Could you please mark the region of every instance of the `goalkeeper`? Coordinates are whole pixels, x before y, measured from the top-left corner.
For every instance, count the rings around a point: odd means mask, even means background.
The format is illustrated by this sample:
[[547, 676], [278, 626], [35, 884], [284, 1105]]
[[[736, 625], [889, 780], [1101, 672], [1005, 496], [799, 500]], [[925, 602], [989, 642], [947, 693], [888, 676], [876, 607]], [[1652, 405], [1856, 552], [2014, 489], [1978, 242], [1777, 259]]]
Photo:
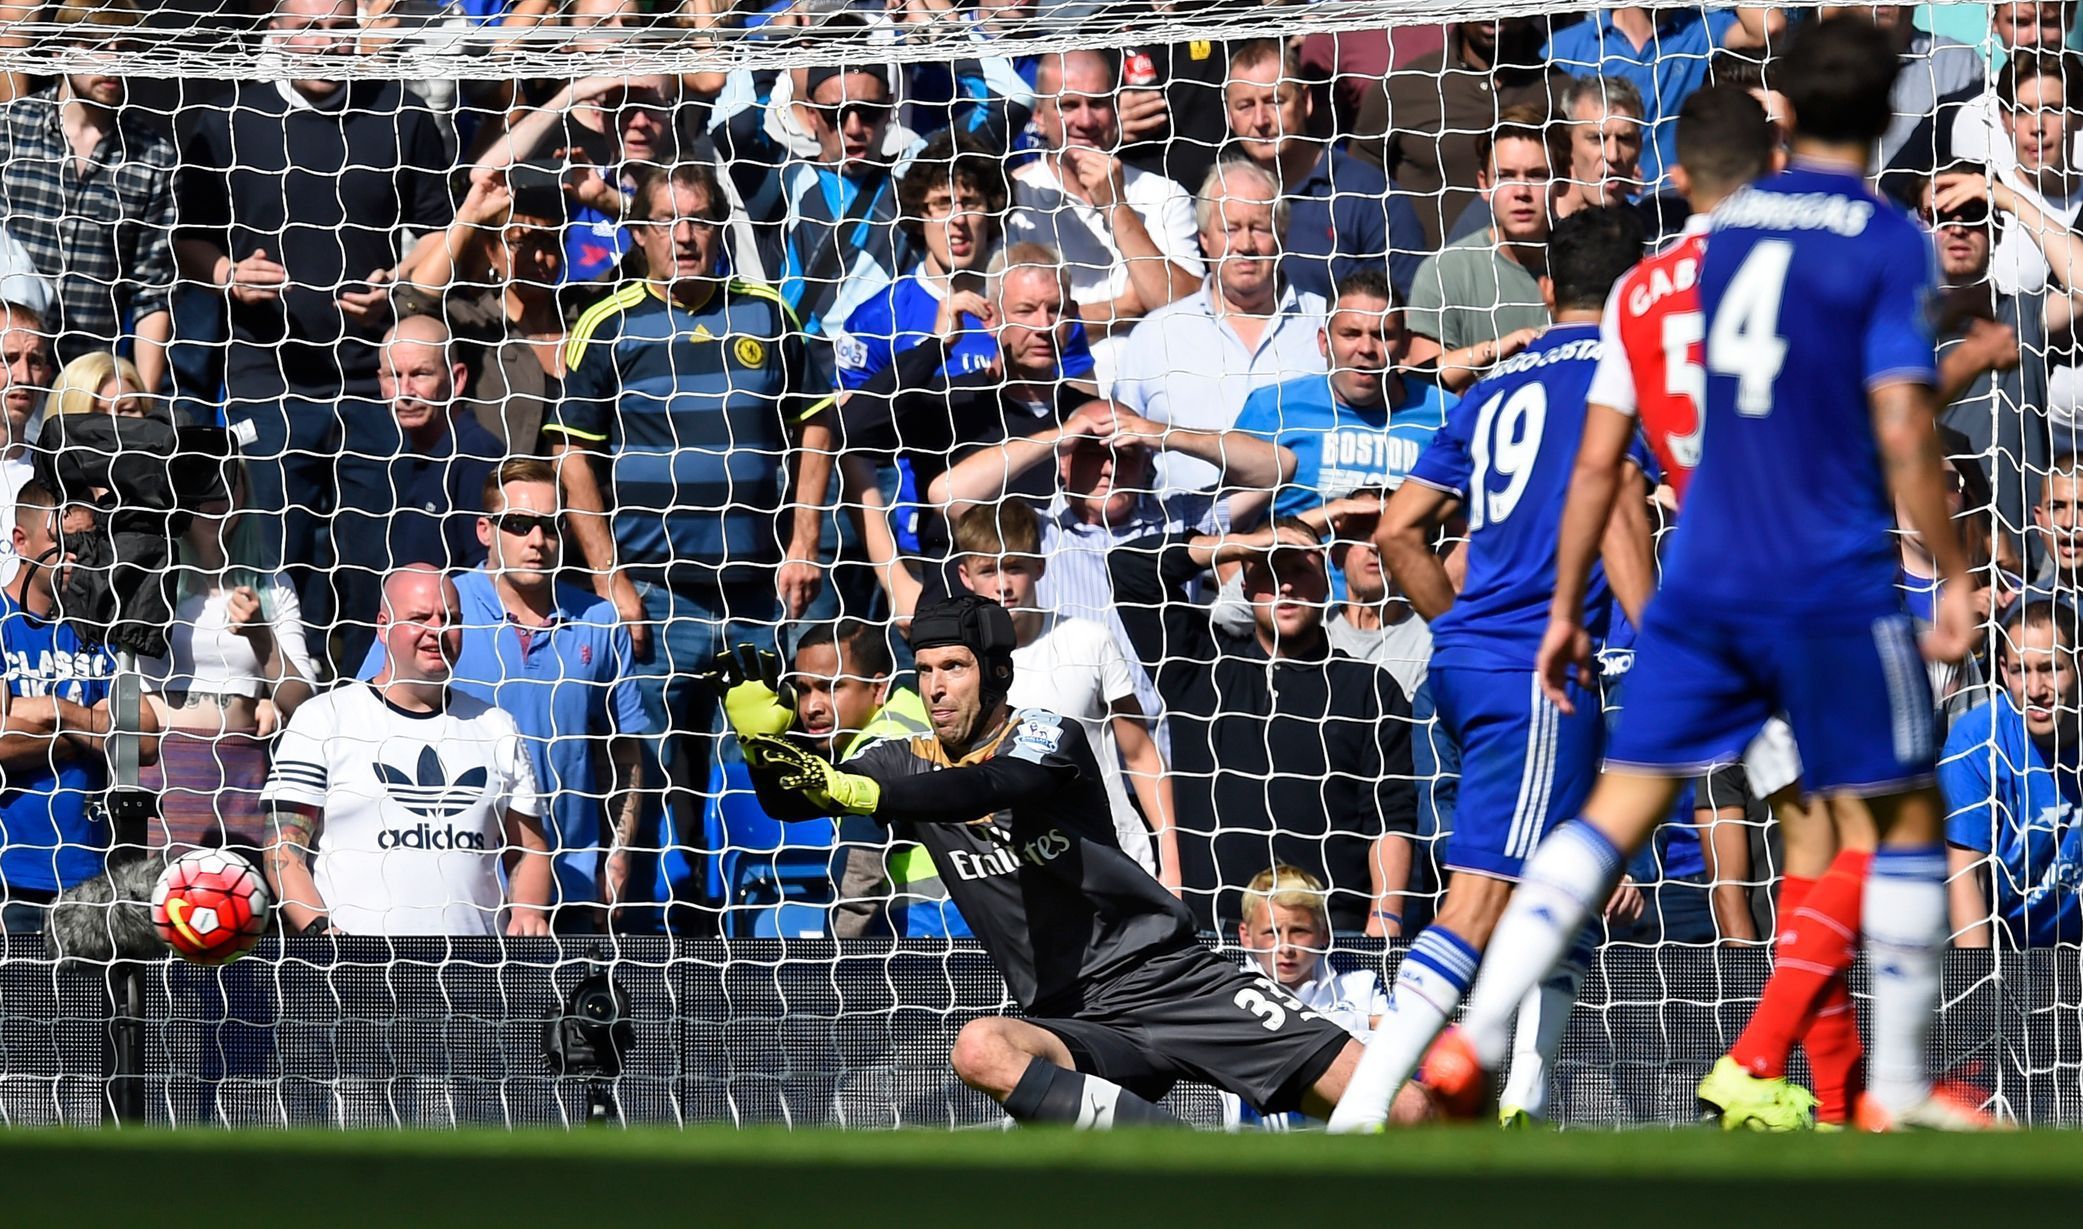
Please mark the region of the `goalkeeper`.
[[[786, 734], [821, 756], [840, 763], [882, 739], [908, 736], [929, 730], [924, 706], [915, 691], [898, 683], [885, 629], [855, 618], [814, 625], [797, 640], [788, 669], [777, 655], [746, 643], [716, 656], [704, 678], [719, 695], [724, 712], [740, 737]], [[848, 816], [838, 832], [844, 851], [837, 903], [831, 911], [830, 931], [835, 938], [856, 938], [868, 933], [882, 915], [890, 866], [901, 866], [913, 861], [890, 849], [871, 819]], [[906, 892], [924, 894], [936, 881], [903, 883]]]
[[990, 600], [967, 595], [919, 607], [910, 626], [918, 683], [933, 733], [879, 741], [839, 766], [767, 732], [743, 697], [731, 707], [762, 803], [777, 820], [848, 814], [871, 816], [925, 846], [963, 916], [994, 961], [1027, 1019], [979, 1018], [962, 1028], [950, 1061], [961, 1080], [999, 1101], [1015, 1120], [1093, 1128], [1179, 1122], [1155, 1103], [1182, 1077], [1233, 1092], [1264, 1113], [1329, 1114], [1358, 1060], [1362, 1045], [1270, 980], [1220, 960], [1197, 944], [1189, 912], [1119, 846], [1100, 769], [1078, 723], [1041, 709], [1014, 710], [1007, 704], [1015, 636], [1009, 613]]

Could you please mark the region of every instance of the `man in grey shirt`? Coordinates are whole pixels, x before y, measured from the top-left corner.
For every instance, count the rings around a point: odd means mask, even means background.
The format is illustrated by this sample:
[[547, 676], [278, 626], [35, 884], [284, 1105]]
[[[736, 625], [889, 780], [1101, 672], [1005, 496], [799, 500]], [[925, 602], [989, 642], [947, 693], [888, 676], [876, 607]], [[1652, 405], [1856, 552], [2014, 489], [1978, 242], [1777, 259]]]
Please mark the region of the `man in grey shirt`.
[[2005, 225], [2016, 223], [1977, 199], [1952, 209], [1936, 208], [1928, 190], [1920, 213], [1932, 232], [1941, 291], [1933, 309], [1940, 376], [1940, 425], [1960, 435], [1957, 464], [1977, 464], [1994, 493], [1998, 522], [2016, 553], [2027, 546], [2019, 534], [2038, 501], [2048, 458], [2050, 433], [2045, 411], [2051, 360], [2046, 290], [2010, 295], [1996, 289], [1989, 275], [1994, 241]]
[[1487, 369], [1523, 346], [1548, 321], [1538, 282], [1545, 273], [1545, 248], [1560, 185], [1553, 170], [1560, 163], [1554, 138], [1543, 127], [1543, 116], [1528, 107], [1507, 108], [1496, 128], [1478, 142], [1482, 165], [1478, 181], [1492, 218], [1485, 229], [1448, 245], [1421, 265], [1413, 284], [1405, 322], [1411, 338], [1407, 360], [1411, 365], [1437, 364], [1439, 384], [1457, 393], [1469, 387]]
[[1416, 696], [1426, 680], [1433, 646], [1429, 626], [1393, 587], [1372, 541], [1365, 537], [1350, 538], [1347, 532], [1339, 532], [1332, 546], [1332, 562], [1342, 570], [1346, 584], [1346, 599], [1330, 615], [1324, 627], [1333, 647], [1355, 658], [1377, 665], [1394, 677], [1407, 696]]

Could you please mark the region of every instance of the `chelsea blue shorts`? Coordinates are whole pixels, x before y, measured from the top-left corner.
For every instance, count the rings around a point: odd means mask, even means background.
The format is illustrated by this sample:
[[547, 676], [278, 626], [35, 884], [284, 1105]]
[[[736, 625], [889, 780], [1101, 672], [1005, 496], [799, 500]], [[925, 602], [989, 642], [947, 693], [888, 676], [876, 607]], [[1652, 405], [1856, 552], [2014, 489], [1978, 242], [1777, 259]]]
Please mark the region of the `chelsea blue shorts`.
[[1428, 676], [1438, 715], [1461, 754], [1461, 779], [1451, 833], [1445, 845], [1444, 861], [1447, 868], [1515, 880], [1526, 858], [1552, 827], [1578, 814], [1596, 780], [1605, 743], [1604, 723], [1598, 695], [1571, 685], [1575, 714], [1565, 715], [1545, 698], [1533, 670], [1507, 671], [1435, 664]]
[[1810, 793], [1886, 794], [1927, 782], [1934, 776], [1936, 718], [1929, 678], [1917, 645], [1915, 623], [1905, 611], [1879, 614], [1867, 621], [1823, 626], [1745, 618], [1741, 612], [1720, 612], [1669, 602], [1664, 594], [1650, 607], [1639, 642], [1627, 699], [1606, 756], [1611, 767], [1677, 776], [1740, 760], [1746, 747], [1772, 715], [1784, 715], [1799, 748], [1803, 784]]

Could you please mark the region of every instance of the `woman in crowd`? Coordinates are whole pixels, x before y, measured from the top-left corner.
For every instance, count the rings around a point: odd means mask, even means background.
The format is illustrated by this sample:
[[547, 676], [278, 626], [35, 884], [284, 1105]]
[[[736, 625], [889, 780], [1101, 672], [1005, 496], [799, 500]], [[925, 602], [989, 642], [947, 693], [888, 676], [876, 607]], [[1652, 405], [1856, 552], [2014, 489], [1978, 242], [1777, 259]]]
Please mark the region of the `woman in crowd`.
[[561, 193], [541, 185], [510, 189], [503, 174], [479, 173], [443, 243], [427, 246], [423, 260], [408, 274], [417, 294], [440, 299], [419, 309], [446, 321], [458, 342], [457, 357], [469, 371], [467, 386], [481, 423], [518, 455], [534, 454], [545, 412], [561, 395], [567, 322], [564, 299], [564, 255], [560, 235], [565, 206]]
[[308, 650], [296, 591], [283, 575], [254, 566], [261, 556], [260, 523], [242, 514], [246, 495], [242, 466], [234, 457], [223, 466], [229, 496], [204, 501], [178, 542], [174, 576], [174, 615], [167, 658], [142, 664], [162, 733], [157, 766], [146, 770], [144, 784], [162, 797], [160, 845], [235, 848], [252, 855], [263, 843], [263, 817], [259, 799], [269, 771], [268, 741], [312, 690], [318, 674]]
[[48, 403], [51, 412], [61, 415], [105, 413], [143, 417], [150, 412], [150, 396], [137, 367], [128, 359], [105, 352], [94, 352], [77, 357], [61, 371], [49, 394]]

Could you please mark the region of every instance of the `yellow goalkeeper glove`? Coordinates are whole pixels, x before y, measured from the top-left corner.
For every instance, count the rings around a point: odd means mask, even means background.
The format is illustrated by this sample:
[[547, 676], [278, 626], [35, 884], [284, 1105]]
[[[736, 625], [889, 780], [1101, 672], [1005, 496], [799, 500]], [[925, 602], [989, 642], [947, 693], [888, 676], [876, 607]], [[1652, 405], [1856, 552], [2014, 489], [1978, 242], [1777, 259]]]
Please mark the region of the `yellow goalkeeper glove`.
[[795, 722], [793, 690], [781, 678], [781, 660], [776, 654], [742, 644], [718, 654], [701, 677], [720, 696], [729, 723], [741, 739], [786, 733]]
[[777, 737], [757, 736], [744, 740], [748, 761], [777, 789], [796, 794], [822, 814], [873, 814], [880, 801], [880, 783], [871, 777], [843, 772], [815, 753]]

